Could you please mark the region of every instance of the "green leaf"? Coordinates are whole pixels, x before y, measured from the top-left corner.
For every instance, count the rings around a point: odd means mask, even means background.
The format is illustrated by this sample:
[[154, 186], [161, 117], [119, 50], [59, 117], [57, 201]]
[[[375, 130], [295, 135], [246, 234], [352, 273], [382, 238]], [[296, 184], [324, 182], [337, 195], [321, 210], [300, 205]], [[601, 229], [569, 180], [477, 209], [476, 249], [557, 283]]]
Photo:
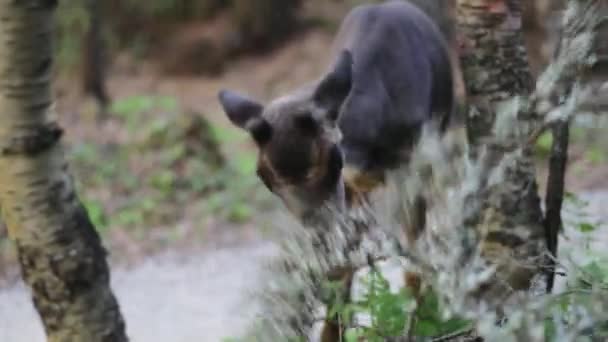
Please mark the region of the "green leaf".
[[578, 226], [578, 230], [582, 232], [583, 233], [587, 233], [592, 232], [596, 230], [596, 226], [592, 224], [588, 223], [580, 223]]
[[471, 326], [471, 322], [470, 321], [458, 318], [454, 318], [443, 322], [441, 326], [441, 334], [443, 335], [465, 330]]
[[364, 337], [365, 332], [363, 328], [357, 328], [353, 329], [350, 329], [346, 331], [344, 336], [346, 342], [359, 342], [360, 338]]
[[415, 335], [425, 337], [434, 337], [440, 335], [441, 330], [439, 326], [440, 322], [438, 322], [427, 320], [418, 320], [415, 325]]
[[470, 325], [469, 321], [458, 318], [444, 319], [441, 306], [438, 297], [434, 291], [427, 291], [424, 295], [419, 307], [416, 311], [417, 320], [414, 331], [416, 335], [428, 337], [432, 337], [461, 331]]
[[579, 286], [584, 287], [584, 288], [589, 286], [589, 283], [593, 285], [600, 286], [608, 286], [608, 266], [605, 260], [596, 260], [587, 264], [581, 268], [582, 278], [579, 282]]
[[536, 148], [537, 152], [543, 155], [547, 155], [551, 150], [551, 147], [553, 143], [553, 136], [551, 132], [545, 132], [540, 136], [536, 142]]
[[368, 276], [363, 279], [363, 284], [367, 286], [367, 291], [364, 297], [364, 304], [368, 307], [368, 311], [371, 317], [372, 329], [382, 336], [399, 336], [403, 334], [408, 317], [409, 312], [407, 312], [408, 305], [412, 299], [407, 291], [403, 291], [399, 293], [392, 293], [390, 290], [390, 285], [386, 279], [378, 271], [372, 270]]
[[253, 215], [253, 209], [248, 204], [244, 203], [235, 203], [232, 207], [228, 218], [232, 221], [236, 223], [242, 223], [248, 221]]
[[107, 223], [103, 205], [101, 202], [93, 200], [87, 200], [83, 200], [83, 204], [88, 214], [90, 220], [93, 224], [98, 230], [102, 230], [106, 228]]

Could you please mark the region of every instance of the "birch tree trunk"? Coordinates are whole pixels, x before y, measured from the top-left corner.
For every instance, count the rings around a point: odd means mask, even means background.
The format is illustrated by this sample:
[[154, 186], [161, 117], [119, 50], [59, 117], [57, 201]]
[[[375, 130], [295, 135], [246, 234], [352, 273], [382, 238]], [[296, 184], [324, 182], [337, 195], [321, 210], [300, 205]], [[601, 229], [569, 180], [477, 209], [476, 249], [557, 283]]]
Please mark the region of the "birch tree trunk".
[[[518, 95], [530, 95], [534, 83], [528, 65], [521, 27], [521, 5], [519, 0], [457, 0], [459, 34], [465, 43], [461, 53], [461, 61], [469, 108], [466, 119], [468, 137], [472, 159], [478, 158], [485, 138], [492, 136], [497, 109], [504, 101]], [[470, 218], [479, 229], [483, 243], [483, 253], [498, 265], [497, 276], [502, 277], [513, 290], [525, 290], [530, 287], [532, 278], [539, 273], [541, 256], [545, 249], [545, 238], [542, 214], [535, 175], [535, 170], [530, 151], [526, 151], [516, 159], [509, 162], [504, 178], [500, 184], [489, 187], [481, 194], [484, 205], [479, 216]], [[509, 147], [493, 145], [488, 148], [508, 151]]]
[[61, 131], [52, 108], [52, 91], [51, 87], [53, 15], [57, 0], [0, 0], [0, 110], [2, 121], [0, 128], [0, 203], [3, 219], [7, 224], [11, 238], [15, 241], [23, 278], [32, 291], [34, 304], [42, 320], [49, 342], [66, 342], [127, 341], [124, 323], [116, 300], [109, 286], [109, 270], [104, 249], [97, 234], [76, 194], [60, 143]]

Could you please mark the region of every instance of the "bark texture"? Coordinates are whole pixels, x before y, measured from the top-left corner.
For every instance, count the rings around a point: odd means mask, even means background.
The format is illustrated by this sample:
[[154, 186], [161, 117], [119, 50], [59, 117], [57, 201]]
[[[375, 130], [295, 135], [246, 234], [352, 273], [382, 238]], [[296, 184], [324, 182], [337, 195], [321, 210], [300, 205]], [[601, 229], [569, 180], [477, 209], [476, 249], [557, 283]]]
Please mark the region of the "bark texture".
[[[492, 136], [497, 110], [504, 101], [518, 95], [527, 96], [532, 92], [533, 80], [528, 66], [521, 27], [521, 3], [516, 0], [458, 0], [458, 26], [466, 47], [461, 51], [461, 61], [470, 109], [467, 116], [467, 131], [472, 159], [479, 159], [484, 145], [489, 155], [501, 156], [512, 147], [495, 144], [485, 145], [486, 139]], [[534, 165], [529, 151], [525, 151], [516, 158], [499, 162], [506, 163], [506, 170], [501, 181], [484, 189], [477, 195], [481, 197], [482, 207], [471, 210], [472, 215], [468, 218], [469, 224], [475, 226], [482, 243], [482, 253], [498, 267], [496, 274], [508, 289], [526, 290], [530, 287], [532, 278], [539, 273], [540, 262], [545, 246], [543, 219], [535, 176]], [[500, 285], [497, 293], [503, 295], [507, 293]], [[486, 158], [485, 162], [494, 162]]]
[[523, 29], [530, 68], [530, 69], [535, 78], [544, 70], [549, 63], [556, 47], [560, 22], [560, 15], [559, 11], [565, 7], [565, 0], [527, 0], [522, 2], [523, 9], [522, 20]]
[[0, 203], [3, 219], [7, 224], [10, 235], [16, 244], [23, 278], [32, 291], [33, 300], [50, 342], [64, 342], [127, 341], [124, 323], [116, 300], [109, 286], [109, 269], [105, 258], [106, 253], [97, 234], [76, 194], [60, 143], [62, 129], [58, 126], [52, 106], [52, 91], [51, 86], [53, 15], [57, 0], [34, 0], [22, 1], [0, 0], [0, 112], [3, 120], [0, 126]]

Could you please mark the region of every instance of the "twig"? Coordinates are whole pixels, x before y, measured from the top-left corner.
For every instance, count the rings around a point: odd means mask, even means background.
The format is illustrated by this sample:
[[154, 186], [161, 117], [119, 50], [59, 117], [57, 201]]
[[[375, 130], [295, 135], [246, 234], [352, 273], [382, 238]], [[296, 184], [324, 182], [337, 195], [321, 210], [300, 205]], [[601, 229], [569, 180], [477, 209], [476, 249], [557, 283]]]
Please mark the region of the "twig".
[[553, 129], [553, 141], [549, 163], [549, 171], [545, 202], [546, 211], [544, 220], [544, 224], [546, 240], [548, 250], [552, 257], [548, 259], [549, 265], [547, 275], [547, 292], [551, 292], [554, 284], [555, 270], [555, 261], [558, 244], [558, 234], [562, 227], [561, 210], [563, 201], [565, 176], [567, 166], [568, 154], [569, 132], [569, 123], [567, 122], [558, 122]]
[[461, 339], [458, 341], [482, 341], [482, 338], [478, 336], [475, 336], [475, 329], [469, 329], [461, 331], [460, 331], [439, 337], [436, 338], [431, 341], [434, 342], [443, 342], [454, 341], [458, 339]]

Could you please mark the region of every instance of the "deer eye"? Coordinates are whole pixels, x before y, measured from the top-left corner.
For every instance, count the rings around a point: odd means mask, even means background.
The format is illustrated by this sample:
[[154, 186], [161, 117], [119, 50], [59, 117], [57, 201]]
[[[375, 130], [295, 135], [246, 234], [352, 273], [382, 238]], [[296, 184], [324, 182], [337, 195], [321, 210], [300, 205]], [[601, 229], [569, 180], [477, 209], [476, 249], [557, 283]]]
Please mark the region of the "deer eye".
[[301, 113], [303, 114], [296, 115], [294, 119], [296, 125], [303, 134], [310, 136], [315, 136], [319, 133], [320, 129], [319, 125], [310, 113]]

